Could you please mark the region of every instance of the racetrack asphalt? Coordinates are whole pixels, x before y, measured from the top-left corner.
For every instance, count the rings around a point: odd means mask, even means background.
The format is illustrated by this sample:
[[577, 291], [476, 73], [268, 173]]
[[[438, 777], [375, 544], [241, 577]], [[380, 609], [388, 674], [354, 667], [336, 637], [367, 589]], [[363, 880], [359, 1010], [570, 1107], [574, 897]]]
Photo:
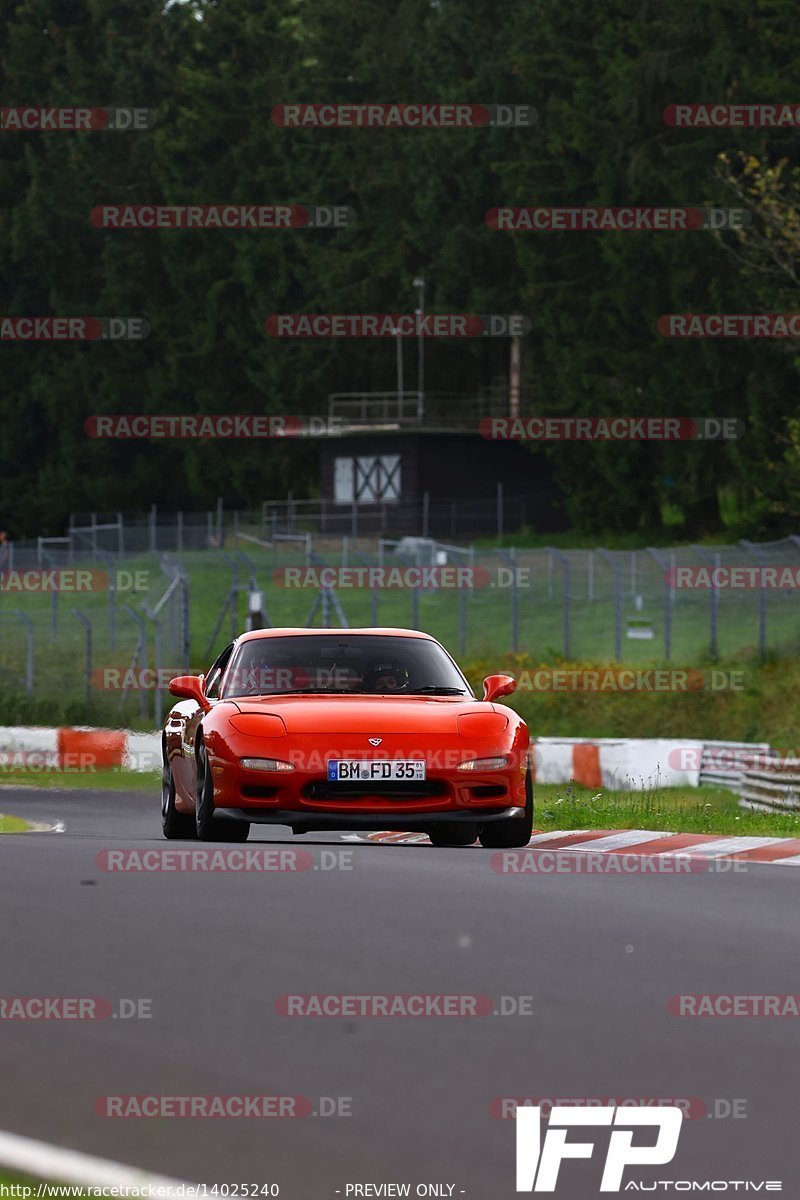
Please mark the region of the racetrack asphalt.
[[[64, 832], [0, 836], [0, 996], [150, 999], [152, 1018], [87, 1021], [0, 1020], [0, 1128], [195, 1182], [280, 1185], [281, 1200], [347, 1197], [346, 1185], [405, 1183], [453, 1185], [452, 1197], [497, 1200], [515, 1196], [515, 1122], [492, 1115], [495, 1098], [698, 1098], [712, 1111], [716, 1101], [743, 1101], [746, 1117], [684, 1120], [676, 1158], [668, 1166], [627, 1168], [627, 1180], [782, 1180], [784, 1195], [800, 1196], [800, 1157], [797, 1150], [798, 1017], [679, 1018], [668, 1012], [669, 997], [681, 993], [786, 994], [797, 988], [800, 947], [798, 872], [749, 863], [736, 872], [665, 875], [501, 874], [492, 868], [492, 852], [358, 842], [333, 834], [293, 837], [288, 829], [253, 826], [248, 847], [308, 849], [317, 866], [323, 849], [338, 849], [337, 869], [271, 872], [107, 872], [95, 857], [106, 850], [197, 848], [197, 843], [166, 843], [161, 835], [157, 794], [2, 791], [0, 813], [64, 824]], [[98, 1098], [109, 1095], [266, 1095], [292, 1096], [350, 1098], [352, 1116], [287, 1118], [109, 1118], [97, 1114]], [[278, 1010], [279, 996], [315, 994], [462, 994], [531, 998], [532, 1015], [456, 1017], [287, 1017]], [[592, 1160], [564, 1162], [555, 1194], [573, 1200], [596, 1195], [609, 1131], [580, 1129], [569, 1140], [596, 1142]]]

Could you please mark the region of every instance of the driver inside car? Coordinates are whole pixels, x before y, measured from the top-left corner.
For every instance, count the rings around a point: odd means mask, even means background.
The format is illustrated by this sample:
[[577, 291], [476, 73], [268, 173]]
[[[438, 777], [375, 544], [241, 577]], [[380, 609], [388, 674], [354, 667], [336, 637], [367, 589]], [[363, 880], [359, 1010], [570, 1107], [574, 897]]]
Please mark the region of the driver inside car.
[[389, 693], [403, 690], [409, 684], [409, 676], [407, 668], [402, 663], [383, 660], [370, 665], [364, 673], [364, 690], [373, 693]]

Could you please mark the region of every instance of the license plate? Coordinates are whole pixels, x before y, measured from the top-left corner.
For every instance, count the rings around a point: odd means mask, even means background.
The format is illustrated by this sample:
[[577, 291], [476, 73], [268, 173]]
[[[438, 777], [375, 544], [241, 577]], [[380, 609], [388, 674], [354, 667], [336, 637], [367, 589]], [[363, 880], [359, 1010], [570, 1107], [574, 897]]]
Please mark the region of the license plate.
[[425, 762], [418, 760], [399, 761], [367, 760], [334, 760], [327, 763], [327, 779], [332, 782], [353, 781], [398, 781], [425, 780], [426, 776]]

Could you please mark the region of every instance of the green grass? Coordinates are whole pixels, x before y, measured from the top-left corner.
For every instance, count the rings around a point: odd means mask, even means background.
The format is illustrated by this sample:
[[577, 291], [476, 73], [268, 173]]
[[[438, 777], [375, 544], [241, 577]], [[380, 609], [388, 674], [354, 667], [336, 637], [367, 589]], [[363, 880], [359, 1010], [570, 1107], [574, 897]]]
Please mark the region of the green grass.
[[0, 834], [26, 832], [31, 828], [26, 821], [19, 818], [10, 816], [4, 816], [0, 814]]
[[139, 790], [159, 794], [161, 785], [161, 772], [134, 771], [120, 768], [96, 771], [26, 770], [0, 771], [0, 796], [4, 787], [36, 787], [44, 789], [118, 790]]
[[726, 789], [712, 787], [659, 789], [641, 792], [617, 792], [587, 789], [578, 784], [564, 785], [536, 785], [534, 796], [534, 827], [541, 831], [561, 829], [646, 829], [685, 833], [702, 833], [739, 836], [771, 836], [800, 837], [800, 813], [765, 813], [739, 809], [736, 796]]

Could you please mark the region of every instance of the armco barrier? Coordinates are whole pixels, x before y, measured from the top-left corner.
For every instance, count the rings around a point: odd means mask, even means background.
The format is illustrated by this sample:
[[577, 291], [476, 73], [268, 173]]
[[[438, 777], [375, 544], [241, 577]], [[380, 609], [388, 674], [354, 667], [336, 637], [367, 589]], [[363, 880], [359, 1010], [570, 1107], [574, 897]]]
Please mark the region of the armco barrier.
[[785, 758], [770, 762], [764, 762], [762, 758], [754, 762], [752, 766], [744, 768], [739, 791], [739, 807], [764, 811], [800, 811], [800, 758]]
[[742, 779], [742, 772], [750, 756], [769, 756], [775, 754], [767, 743], [751, 743], [732, 741], [705, 741], [703, 745], [703, 753], [700, 771], [700, 785], [724, 786], [739, 792]]

